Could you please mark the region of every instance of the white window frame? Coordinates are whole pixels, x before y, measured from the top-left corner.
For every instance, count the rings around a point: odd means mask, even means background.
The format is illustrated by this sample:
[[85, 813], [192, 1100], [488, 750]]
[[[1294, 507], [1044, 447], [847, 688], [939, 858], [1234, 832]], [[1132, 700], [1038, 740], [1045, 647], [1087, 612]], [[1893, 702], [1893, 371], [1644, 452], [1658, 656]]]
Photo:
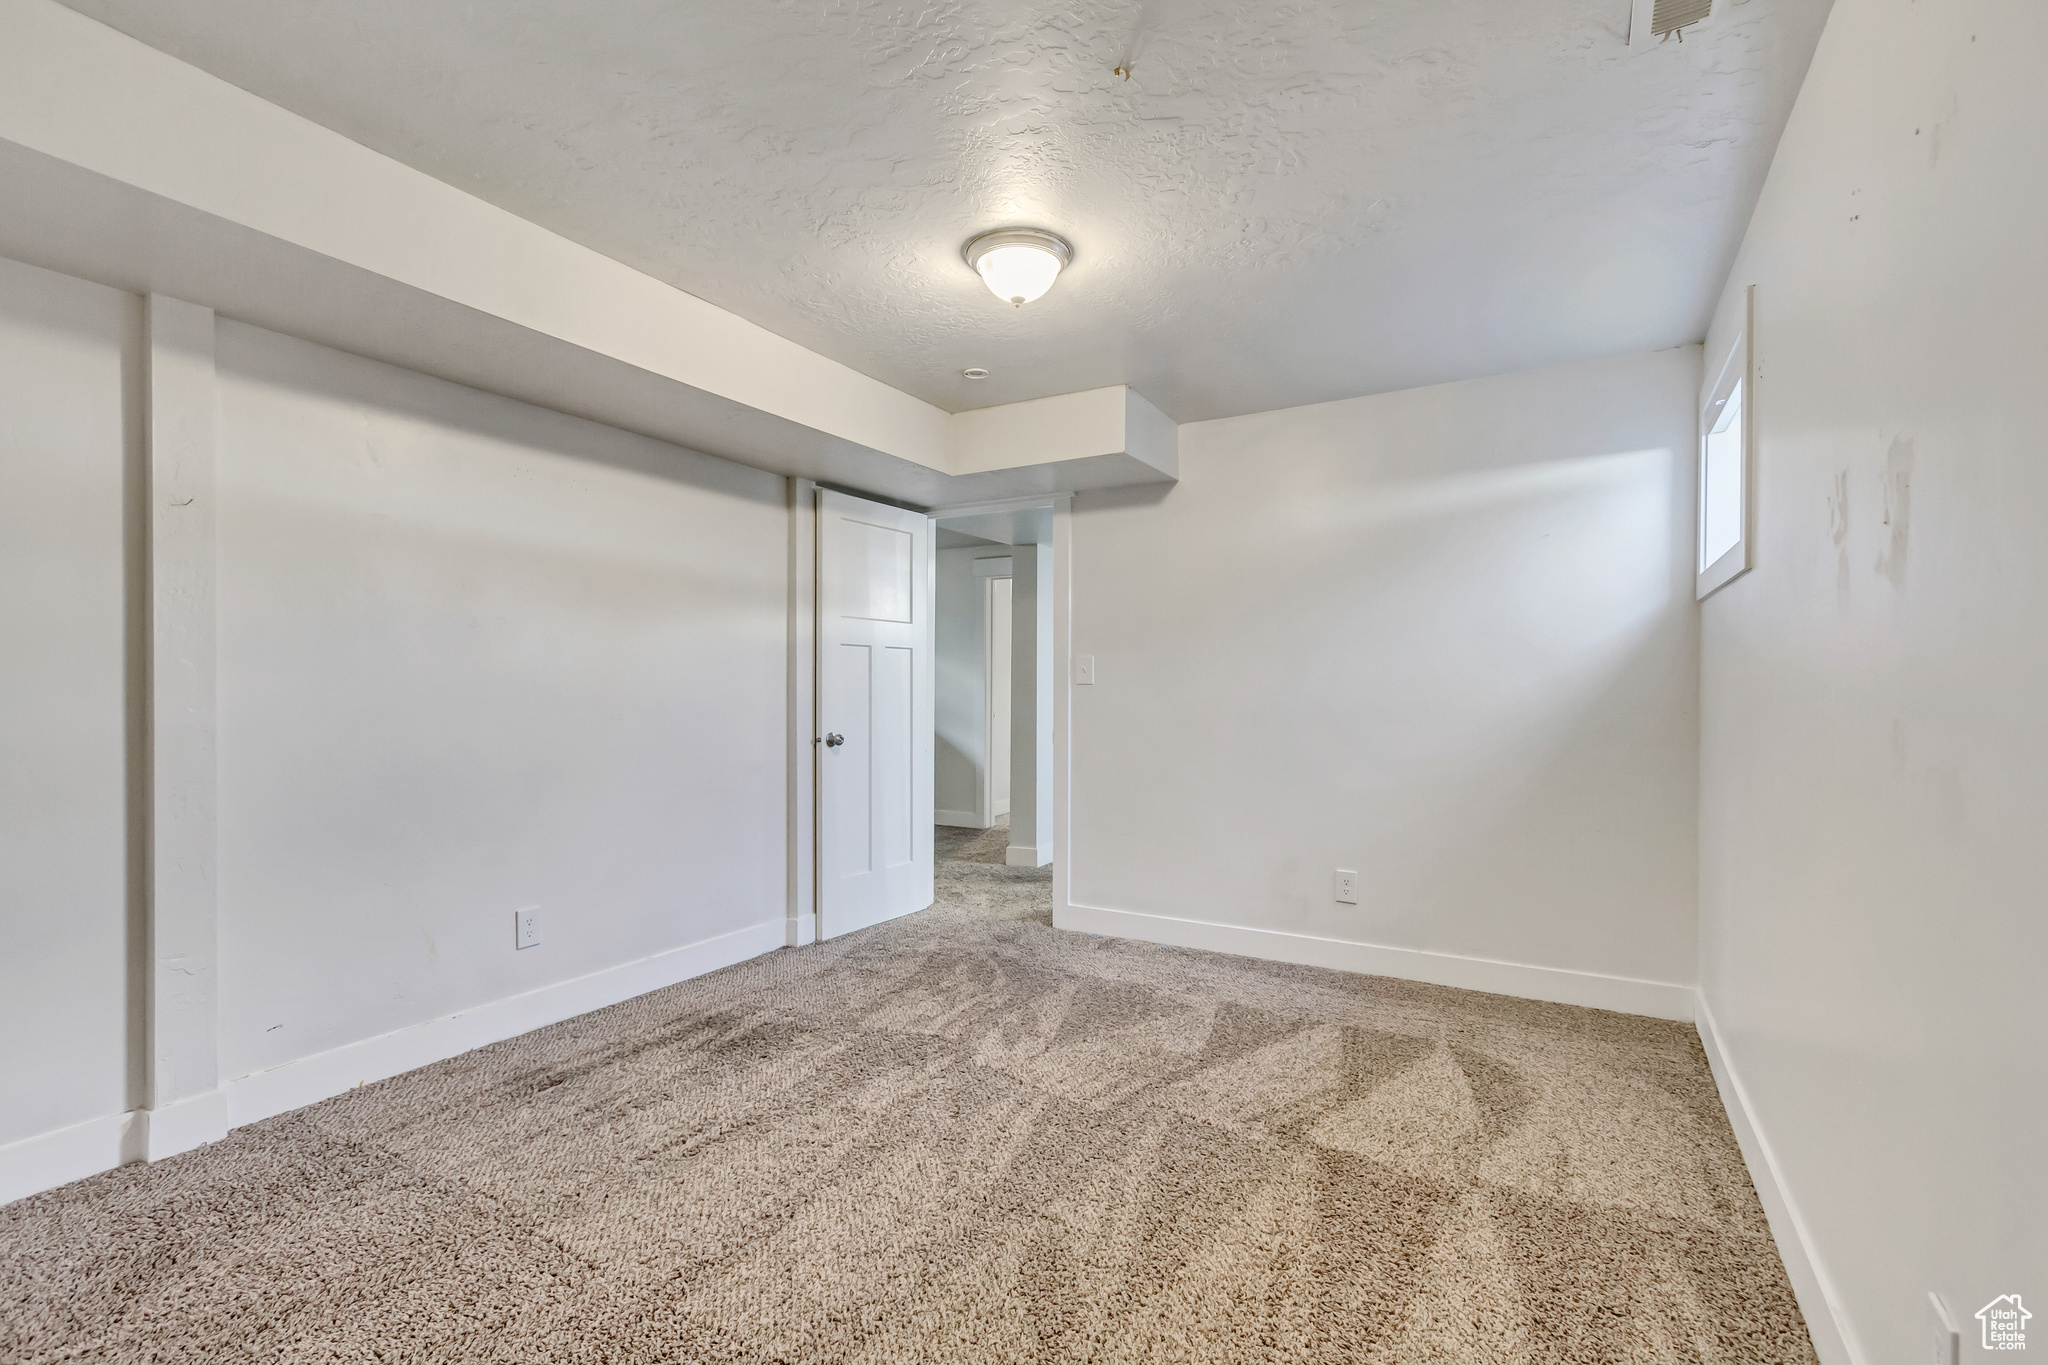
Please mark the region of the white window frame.
[[[1753, 358], [1754, 285], [1745, 290], [1742, 329], [1702, 393], [1699, 417], [1697, 450], [1696, 583], [1696, 599], [1703, 599], [1750, 570], [1756, 460], [1756, 399]], [[1724, 407], [1739, 385], [1741, 392], [1741, 472], [1736, 543], [1710, 563], [1705, 562], [1707, 519], [1707, 440]]]

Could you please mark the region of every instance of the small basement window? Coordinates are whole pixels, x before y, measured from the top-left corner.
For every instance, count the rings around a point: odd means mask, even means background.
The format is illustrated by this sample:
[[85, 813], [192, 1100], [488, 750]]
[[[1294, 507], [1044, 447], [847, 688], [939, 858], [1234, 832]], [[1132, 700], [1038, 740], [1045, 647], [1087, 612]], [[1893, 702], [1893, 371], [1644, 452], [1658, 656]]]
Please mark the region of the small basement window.
[[1739, 379], [1724, 402], [1705, 439], [1702, 485], [1705, 510], [1702, 521], [1701, 567], [1702, 572], [1740, 542], [1743, 493], [1742, 386]]
[[1750, 568], [1748, 546], [1750, 465], [1749, 374], [1749, 330], [1747, 326], [1724, 357], [1718, 374], [1705, 394], [1700, 423], [1697, 596], [1703, 598]]

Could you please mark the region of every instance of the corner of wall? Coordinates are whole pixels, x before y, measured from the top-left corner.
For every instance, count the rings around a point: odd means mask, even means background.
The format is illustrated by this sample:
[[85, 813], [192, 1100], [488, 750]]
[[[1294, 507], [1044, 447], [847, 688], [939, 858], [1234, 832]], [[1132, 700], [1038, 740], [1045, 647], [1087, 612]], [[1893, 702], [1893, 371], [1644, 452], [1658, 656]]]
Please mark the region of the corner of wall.
[[1746, 1091], [1731, 1062], [1702, 987], [1696, 1006], [1696, 1027], [1717, 1088], [1766, 1218], [1821, 1365], [1864, 1365], [1864, 1355], [1853, 1347], [1839, 1300]]

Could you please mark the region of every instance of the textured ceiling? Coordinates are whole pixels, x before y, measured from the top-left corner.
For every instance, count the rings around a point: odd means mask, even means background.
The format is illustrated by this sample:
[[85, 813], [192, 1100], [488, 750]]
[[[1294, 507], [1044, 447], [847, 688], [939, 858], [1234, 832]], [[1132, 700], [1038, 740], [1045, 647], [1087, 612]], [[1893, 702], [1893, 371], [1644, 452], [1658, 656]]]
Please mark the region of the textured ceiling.
[[[947, 0], [684, 3], [672, 0], [66, 0], [76, 9], [413, 166], [953, 411], [1126, 381], [1182, 422], [1699, 340], [1824, 19], [1828, 0], [1730, 0], [1723, 20], [1644, 54], [1626, 48], [1628, 0], [1168, 0], [966, 4]], [[995, 225], [1044, 225], [1074, 242], [1075, 263], [1048, 297], [1019, 311], [994, 300], [958, 256], [965, 238]]]

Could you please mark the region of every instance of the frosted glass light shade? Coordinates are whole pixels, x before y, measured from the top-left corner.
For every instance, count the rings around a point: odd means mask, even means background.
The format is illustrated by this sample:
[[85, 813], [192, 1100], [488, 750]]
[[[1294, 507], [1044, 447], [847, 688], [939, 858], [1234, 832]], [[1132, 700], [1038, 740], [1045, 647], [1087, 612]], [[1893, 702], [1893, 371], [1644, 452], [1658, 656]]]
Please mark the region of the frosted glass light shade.
[[1037, 300], [1050, 289], [1061, 269], [1061, 264], [1055, 256], [1037, 245], [1001, 246], [984, 254], [975, 266], [991, 291], [999, 298], [1017, 305]]
[[1071, 258], [1071, 249], [1064, 240], [1051, 233], [1035, 229], [1007, 229], [985, 234], [968, 243], [963, 253], [968, 264], [974, 267], [993, 294], [1003, 301], [1020, 306], [1044, 296]]

